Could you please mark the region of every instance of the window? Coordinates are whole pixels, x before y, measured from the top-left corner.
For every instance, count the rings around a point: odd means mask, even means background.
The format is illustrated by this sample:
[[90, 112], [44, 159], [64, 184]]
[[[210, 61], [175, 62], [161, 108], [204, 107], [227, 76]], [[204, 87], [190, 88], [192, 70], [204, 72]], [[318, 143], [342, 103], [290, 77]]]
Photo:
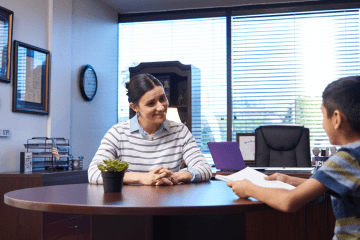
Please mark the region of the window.
[[[119, 103], [118, 120], [123, 121], [129, 118], [129, 106], [124, 83], [129, 81], [129, 67], [135, 66], [142, 62], [171, 61], [179, 61], [183, 64], [191, 64], [200, 70], [201, 77], [198, 82], [197, 79], [192, 79], [192, 116], [199, 116], [199, 114], [193, 114], [200, 112], [200, 117], [192, 118], [192, 131], [195, 138], [204, 155], [210, 157], [207, 145], [207, 141], [226, 141], [226, 106], [227, 102], [226, 93], [226, 21], [225, 17], [216, 17], [214, 18], [207, 18], [183, 20], [177, 20], [131, 23], [122, 23], [119, 28], [120, 36], [119, 46], [120, 52], [119, 67], [120, 71], [119, 82]], [[200, 92], [195, 90], [200, 88]]]
[[[192, 123], [193, 135], [206, 158], [213, 163], [206, 143], [210, 141], [235, 141], [237, 133], [253, 132], [257, 126], [269, 124], [299, 124], [310, 128], [311, 146], [329, 146], [328, 138], [322, 128], [321, 95], [327, 84], [341, 77], [360, 74], [360, 47], [359, 8], [346, 9], [320, 4], [312, 11], [291, 11], [279, 9], [280, 13], [258, 14], [265, 11], [263, 6], [251, 12], [246, 9], [230, 9], [231, 14], [226, 17], [225, 12], [215, 17], [195, 17], [179, 19], [178, 15], [172, 20], [153, 20], [153, 15], [141, 15], [141, 20], [131, 21], [131, 17], [119, 24], [119, 102], [118, 121], [128, 120], [129, 110], [124, 83], [129, 80], [129, 68], [143, 62], [168, 61], [179, 61], [184, 64], [190, 64], [200, 69], [201, 77], [197, 82], [193, 80], [192, 105], [193, 116]], [[231, 92], [232, 116], [227, 116], [227, 90]], [[227, 58], [227, 49], [231, 49], [231, 58]], [[225, 28], [230, 20], [231, 31]], [[226, 76], [228, 67], [230, 67], [231, 76]], [[231, 77], [231, 86], [227, 86], [227, 80]], [[196, 118], [194, 111], [202, 113]], [[326, 7], [332, 10], [317, 10]], [[231, 42], [231, 46], [226, 46], [227, 42]], [[228, 125], [232, 132], [227, 132]], [[166, 19], [171, 18], [168, 13]]]
[[232, 63], [233, 79], [232, 83], [233, 113], [233, 140], [236, 132], [253, 132], [258, 125], [279, 124], [299, 124], [309, 128], [311, 136], [311, 146], [330, 146], [326, 134], [322, 128], [321, 100], [322, 92], [328, 83], [341, 77], [359, 74], [360, 65], [359, 42], [359, 9], [353, 10], [336, 10], [241, 16], [232, 16], [232, 42], [233, 56]]

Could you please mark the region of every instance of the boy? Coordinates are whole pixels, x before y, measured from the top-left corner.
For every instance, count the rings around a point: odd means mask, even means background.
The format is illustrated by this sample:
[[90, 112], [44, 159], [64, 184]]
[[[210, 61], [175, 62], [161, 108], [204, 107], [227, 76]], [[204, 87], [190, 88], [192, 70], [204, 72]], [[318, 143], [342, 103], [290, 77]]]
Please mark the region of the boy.
[[255, 185], [248, 180], [228, 182], [227, 185], [241, 198], [253, 197], [280, 211], [289, 212], [294, 212], [309, 202], [327, 192], [331, 195], [333, 209], [336, 220], [334, 239], [360, 239], [360, 76], [342, 78], [329, 84], [325, 89], [322, 96], [323, 100], [321, 108], [323, 116], [323, 127], [329, 138], [331, 144], [336, 145], [342, 145], [342, 147], [334, 156], [330, 157], [318, 171], [309, 179], [305, 179], [293, 177], [277, 173], [267, 177], [264, 179], [271, 180], [279, 180], [297, 187], [293, 190], [263, 188]]

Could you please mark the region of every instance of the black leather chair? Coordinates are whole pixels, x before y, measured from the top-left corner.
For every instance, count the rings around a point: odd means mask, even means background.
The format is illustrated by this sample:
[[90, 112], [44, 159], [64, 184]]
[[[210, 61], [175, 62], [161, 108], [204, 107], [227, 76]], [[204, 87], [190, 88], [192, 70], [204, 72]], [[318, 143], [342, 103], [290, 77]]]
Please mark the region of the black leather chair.
[[260, 126], [255, 131], [255, 167], [311, 167], [310, 145], [309, 134], [309, 129], [302, 126], [280, 125], [271, 125], [267, 126]]

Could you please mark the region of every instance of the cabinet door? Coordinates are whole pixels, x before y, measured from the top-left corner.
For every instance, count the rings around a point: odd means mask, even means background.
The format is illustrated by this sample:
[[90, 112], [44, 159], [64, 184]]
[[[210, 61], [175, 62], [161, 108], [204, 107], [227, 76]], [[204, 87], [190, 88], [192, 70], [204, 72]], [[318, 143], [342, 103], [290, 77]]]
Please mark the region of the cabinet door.
[[88, 179], [87, 170], [81, 170], [79, 171], [70, 171], [58, 172], [51, 174], [43, 174], [42, 177], [42, 185], [45, 186], [62, 185], [71, 184], [88, 183]]
[[44, 228], [44, 240], [53, 240], [51, 239], [62, 240], [60, 239], [69, 240], [73, 239], [76, 240], [85, 240], [90, 239], [91, 223], [90, 225], [91, 217], [88, 215], [79, 215], [78, 217], [72, 218], [57, 222], [45, 225]]
[[[0, 240], [16, 240], [20, 239], [35, 240], [43, 239], [43, 226], [51, 222], [56, 222], [68, 219], [75, 217], [73, 215], [65, 214], [55, 221], [51, 220], [52, 221], [45, 220], [44, 213], [37, 211], [26, 210], [12, 207], [5, 204], [3, 200], [0, 203]], [[87, 170], [80, 171], [69, 171], [50, 173], [46, 173], [34, 172], [29, 174], [13, 173], [0, 173], [0, 196], [2, 196], [6, 193], [12, 191], [27, 188], [55, 185], [67, 184], [84, 183], [88, 183]], [[87, 224], [88, 234], [90, 234], [90, 219], [88, 223], [82, 222], [79, 226], [83, 224]], [[82, 229], [73, 232], [81, 232], [83, 228]]]
[[4, 202], [4, 194], [8, 192], [21, 189], [34, 187], [38, 187], [42, 186], [41, 176], [34, 174], [29, 175], [19, 174], [0, 174], [0, 195], [2, 198], [0, 201], [0, 240], [16, 240], [20, 239], [35, 240], [41, 239], [42, 235], [42, 213], [37, 211], [25, 210], [6, 205]]

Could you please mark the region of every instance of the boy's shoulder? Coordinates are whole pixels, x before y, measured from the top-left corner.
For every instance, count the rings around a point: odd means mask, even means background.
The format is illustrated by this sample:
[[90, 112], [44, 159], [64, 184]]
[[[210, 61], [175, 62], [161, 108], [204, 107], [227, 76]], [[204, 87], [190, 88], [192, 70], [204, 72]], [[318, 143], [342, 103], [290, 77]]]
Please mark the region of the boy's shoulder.
[[345, 145], [340, 148], [340, 151], [342, 148], [347, 149], [359, 149], [360, 147], [360, 140], [352, 143], [350, 143]]
[[349, 158], [355, 158], [360, 164], [360, 141], [355, 141], [357, 142], [350, 143], [341, 147], [338, 151], [337, 155], [341, 157], [346, 159]]
[[315, 172], [312, 177], [318, 180], [325, 186], [331, 190], [333, 195], [338, 196], [344, 196], [352, 192], [357, 191], [360, 180], [360, 142], [356, 142], [354, 143], [348, 144], [341, 147], [337, 153], [329, 158], [324, 164], [324, 165]]

